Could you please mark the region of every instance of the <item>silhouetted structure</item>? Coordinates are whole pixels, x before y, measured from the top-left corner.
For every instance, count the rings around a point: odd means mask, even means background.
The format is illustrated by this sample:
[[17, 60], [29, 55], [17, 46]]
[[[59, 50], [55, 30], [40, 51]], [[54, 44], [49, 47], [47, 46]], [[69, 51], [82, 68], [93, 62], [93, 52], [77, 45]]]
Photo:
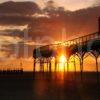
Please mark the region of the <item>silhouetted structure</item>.
[[[99, 73], [98, 66], [99, 68], [98, 63], [98, 58], [100, 54], [100, 17], [99, 20], [99, 31], [95, 33], [89, 34], [85, 36], [80, 37], [70, 40], [68, 40], [62, 43], [57, 44], [53, 44], [44, 46], [37, 48], [35, 48], [33, 52], [34, 62], [34, 70], [35, 72], [35, 67], [37, 62], [39, 62], [40, 63], [41, 71], [43, 71], [44, 67], [43, 65], [45, 64], [42, 64], [46, 62], [48, 64], [49, 62], [49, 71], [51, 71], [51, 59], [54, 58], [55, 58], [55, 70], [56, 72], [57, 63], [59, 63], [57, 59], [57, 56], [58, 58], [60, 52], [63, 52], [62, 50], [63, 47], [65, 51], [64, 52], [65, 53], [67, 60], [67, 70], [69, 70], [69, 64], [68, 64], [70, 59], [72, 56], [75, 57], [77, 56], [78, 57], [80, 62], [80, 67], [81, 79], [82, 81], [83, 74], [82, 76], [83, 72], [83, 66], [84, 68], [83, 64], [85, 55], [87, 53], [91, 54], [95, 57], [96, 63], [97, 78], [98, 84], [99, 82]], [[75, 61], [74, 62], [75, 71], [76, 73], [76, 68]]]

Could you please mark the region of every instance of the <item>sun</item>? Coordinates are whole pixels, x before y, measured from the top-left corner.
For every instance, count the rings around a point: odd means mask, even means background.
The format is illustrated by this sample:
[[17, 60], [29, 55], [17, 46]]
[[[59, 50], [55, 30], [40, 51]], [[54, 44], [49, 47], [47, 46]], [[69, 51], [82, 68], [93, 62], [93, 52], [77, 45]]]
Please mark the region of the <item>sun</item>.
[[63, 55], [61, 55], [60, 60], [59, 59], [60, 63], [64, 63], [62, 64], [66, 63], [66, 57]]
[[65, 65], [66, 61], [67, 61], [65, 56], [63, 55], [61, 55], [59, 61], [60, 62], [59, 65], [59, 71], [62, 71], [60, 72], [65, 71]]

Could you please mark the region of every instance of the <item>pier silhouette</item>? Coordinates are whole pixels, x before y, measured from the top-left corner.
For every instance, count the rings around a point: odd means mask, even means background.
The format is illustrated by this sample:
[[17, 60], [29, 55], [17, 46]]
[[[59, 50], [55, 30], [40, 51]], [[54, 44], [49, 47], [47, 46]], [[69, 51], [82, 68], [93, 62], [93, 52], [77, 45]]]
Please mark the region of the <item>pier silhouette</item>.
[[[89, 54], [87, 55], [92, 55], [95, 59], [96, 70], [97, 76], [97, 81], [99, 84], [99, 71], [98, 60], [100, 53], [100, 17], [98, 21], [99, 22], [98, 29], [99, 29], [98, 32], [88, 34], [88, 35], [83, 36], [69, 40], [67, 40], [63, 42], [57, 44], [53, 44], [47, 45], [41, 47], [35, 48], [33, 52], [34, 64], [33, 69], [35, 73], [36, 69], [36, 64], [39, 63], [40, 65], [40, 71], [44, 72], [44, 63], [47, 63], [49, 71], [50, 73], [51, 71], [52, 66], [51, 61], [54, 57], [55, 59], [55, 71], [58, 71], [56, 70], [57, 68], [57, 64], [59, 64], [58, 57], [59, 57], [59, 53], [64, 53], [65, 57], [66, 55], [67, 63], [66, 61], [67, 65], [67, 71], [69, 71], [69, 62], [72, 56], [74, 58], [77, 56], [79, 58], [80, 66], [80, 70], [81, 80], [83, 80], [83, 76], [84, 60], [87, 53]], [[74, 59], [74, 68], [75, 68], [74, 70], [76, 73], [76, 63]]]

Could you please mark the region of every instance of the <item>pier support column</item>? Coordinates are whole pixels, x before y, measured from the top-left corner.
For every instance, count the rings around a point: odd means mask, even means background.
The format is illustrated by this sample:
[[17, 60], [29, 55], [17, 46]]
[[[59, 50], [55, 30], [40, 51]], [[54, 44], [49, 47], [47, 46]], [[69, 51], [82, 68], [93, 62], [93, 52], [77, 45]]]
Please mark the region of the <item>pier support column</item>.
[[97, 51], [93, 51], [92, 54], [94, 55], [96, 63], [96, 68], [97, 80], [97, 84], [99, 84], [99, 71], [98, 60], [99, 54], [100, 54], [98, 50]]
[[42, 70], [42, 72], [45, 72], [45, 59], [43, 59]]
[[83, 81], [83, 59], [84, 58], [80, 59], [80, 68], [81, 78], [82, 83]]
[[94, 58], [96, 59], [96, 66], [97, 78], [97, 82], [99, 85], [99, 74], [98, 63], [98, 57]]
[[74, 57], [74, 67], [75, 79], [76, 81], [76, 64], [75, 55]]
[[33, 67], [33, 72], [35, 72], [36, 63], [36, 59], [34, 59], [34, 60], [33, 64], [34, 62]]
[[51, 72], [52, 71], [51, 66], [51, 59], [49, 59], [49, 72]]
[[40, 58], [40, 72], [43, 72], [44, 70], [44, 59]]
[[69, 60], [67, 60], [67, 74], [69, 71]]
[[49, 72], [49, 66], [48, 62], [49, 64], [48, 60], [48, 58], [46, 63], [47, 65], [46, 64], [47, 68], [47, 72]]
[[55, 73], [57, 70], [57, 58], [55, 58]]

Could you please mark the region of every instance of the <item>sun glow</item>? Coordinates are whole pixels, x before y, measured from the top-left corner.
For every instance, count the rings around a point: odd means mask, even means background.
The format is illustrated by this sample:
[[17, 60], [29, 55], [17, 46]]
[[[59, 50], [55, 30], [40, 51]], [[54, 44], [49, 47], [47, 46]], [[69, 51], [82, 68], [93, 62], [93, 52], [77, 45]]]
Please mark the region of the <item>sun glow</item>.
[[63, 54], [60, 58], [60, 63], [64, 63], [62, 64], [66, 63], [66, 58]]
[[66, 61], [67, 61], [65, 56], [63, 55], [62, 55], [59, 60], [60, 64], [59, 65], [59, 71], [65, 71], [65, 69]]

